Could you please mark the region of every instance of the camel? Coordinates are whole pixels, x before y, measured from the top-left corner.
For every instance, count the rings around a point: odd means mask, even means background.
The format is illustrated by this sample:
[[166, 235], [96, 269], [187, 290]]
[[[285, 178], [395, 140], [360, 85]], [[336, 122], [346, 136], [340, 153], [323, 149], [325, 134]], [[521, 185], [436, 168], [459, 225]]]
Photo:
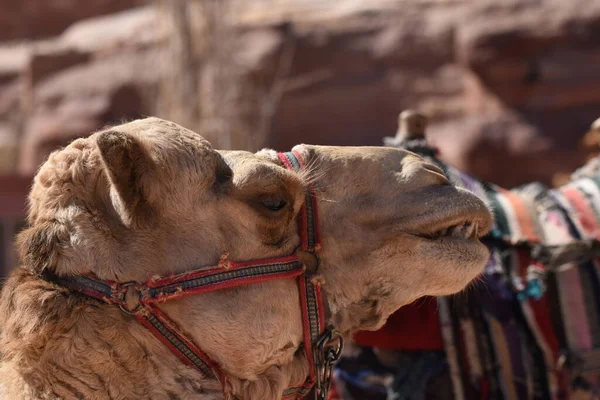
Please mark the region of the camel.
[[[310, 382], [321, 399], [328, 389], [309, 380], [313, 366], [308, 358], [332, 357], [329, 337], [322, 355], [312, 336], [307, 337], [305, 321], [314, 322], [304, 306], [309, 300], [298, 292], [302, 284], [313, 287], [312, 295], [322, 300], [321, 322], [345, 339], [357, 330], [378, 329], [395, 310], [425, 295], [442, 296], [460, 291], [481, 273], [490, 253], [478, 239], [489, 231], [492, 217], [485, 203], [468, 191], [452, 185], [440, 169], [410, 151], [383, 147], [338, 147], [298, 145], [285, 157], [269, 148], [256, 153], [216, 150], [198, 134], [166, 120], [147, 118], [99, 131], [51, 154], [35, 176], [29, 197], [28, 225], [15, 240], [20, 263], [6, 282], [0, 298], [1, 332], [0, 391], [2, 399], [262, 399], [290, 398], [286, 391]], [[239, 285], [200, 293], [180, 285], [184, 277], [229, 276], [258, 263], [260, 268], [294, 266], [277, 280], [263, 274]], [[310, 204], [319, 236], [312, 248], [305, 246], [306, 218]], [[143, 322], [164, 316], [171, 336]], [[177, 282], [176, 291], [155, 293], [158, 282]], [[203, 374], [193, 361], [196, 355], [216, 373]], [[176, 351], [183, 341], [192, 352]], [[166, 341], [175, 334], [177, 343]], [[293, 392], [292, 399], [306, 394]]]

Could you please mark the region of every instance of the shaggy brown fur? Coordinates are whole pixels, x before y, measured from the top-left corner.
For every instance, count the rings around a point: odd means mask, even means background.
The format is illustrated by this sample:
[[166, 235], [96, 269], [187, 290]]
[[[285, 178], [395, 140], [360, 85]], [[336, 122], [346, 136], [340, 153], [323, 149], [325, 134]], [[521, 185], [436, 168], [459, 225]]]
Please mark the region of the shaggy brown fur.
[[[284, 169], [274, 152], [217, 152], [202, 137], [170, 122], [153, 118], [127, 123], [76, 141], [64, 149], [53, 153], [37, 174], [30, 194], [29, 227], [18, 236], [17, 245], [21, 262], [3, 288], [0, 304], [1, 331], [0, 396], [6, 399], [44, 399], [67, 398], [104, 399], [224, 399], [219, 382], [200, 378], [194, 369], [187, 367], [138, 322], [111, 306], [74, 294], [40, 278], [45, 270], [61, 275], [94, 273], [102, 279], [143, 282], [149, 274], [165, 275], [216, 263], [225, 253], [231, 260], [246, 260], [291, 254], [298, 245], [296, 219], [308, 182], [314, 186], [318, 200], [323, 238], [319, 271], [333, 324], [346, 335], [357, 329], [377, 329], [393, 311], [423, 295], [442, 295], [457, 292], [480, 273], [488, 253], [475, 236], [430, 236], [435, 232], [466, 221], [478, 225], [480, 236], [490, 228], [490, 215], [485, 205], [472, 194], [450, 186], [440, 170], [410, 152], [387, 148], [298, 147], [311, 170], [303, 175]], [[299, 301], [294, 281], [263, 283], [180, 299], [160, 306], [207, 353], [231, 376], [229, 395], [242, 399], [278, 400], [286, 387], [303, 382], [309, 370], [302, 349], [302, 330]], [[281, 211], [271, 211], [263, 203], [284, 200], [286, 205]]]

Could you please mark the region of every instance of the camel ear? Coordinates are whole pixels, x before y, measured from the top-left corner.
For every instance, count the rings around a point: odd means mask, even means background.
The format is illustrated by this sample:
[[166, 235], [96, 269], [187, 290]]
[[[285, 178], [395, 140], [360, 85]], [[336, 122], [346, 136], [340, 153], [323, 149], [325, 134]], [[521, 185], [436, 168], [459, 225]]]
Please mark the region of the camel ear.
[[140, 141], [132, 135], [116, 131], [107, 131], [99, 134], [97, 142], [104, 168], [112, 185], [115, 189], [120, 201], [119, 212], [127, 221], [132, 222], [148, 214], [150, 210], [151, 184], [155, 177], [155, 166], [150, 156]]

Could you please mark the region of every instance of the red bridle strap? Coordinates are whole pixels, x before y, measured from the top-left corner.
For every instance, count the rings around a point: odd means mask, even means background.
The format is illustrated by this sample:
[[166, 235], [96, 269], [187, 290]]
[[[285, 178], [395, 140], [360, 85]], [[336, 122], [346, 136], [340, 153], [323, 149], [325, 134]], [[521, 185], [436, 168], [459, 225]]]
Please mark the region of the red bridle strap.
[[295, 255], [287, 257], [238, 263], [228, 263], [224, 266], [203, 268], [180, 274], [157, 279], [151, 277], [145, 285], [134, 282], [122, 283], [101, 280], [93, 276], [76, 276], [54, 277], [52, 280], [60, 285], [107, 303], [117, 305], [126, 313], [132, 315], [137, 319], [186, 364], [195, 367], [207, 378], [217, 378], [224, 384], [225, 375], [214, 361], [198, 348], [155, 304], [186, 296], [274, 280], [295, 278], [304, 274], [305, 268]]

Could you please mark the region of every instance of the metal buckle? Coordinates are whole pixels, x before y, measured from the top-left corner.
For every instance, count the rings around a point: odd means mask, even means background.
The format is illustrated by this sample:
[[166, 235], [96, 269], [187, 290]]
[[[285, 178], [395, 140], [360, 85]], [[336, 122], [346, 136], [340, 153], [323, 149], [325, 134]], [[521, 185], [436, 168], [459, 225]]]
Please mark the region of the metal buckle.
[[338, 331], [333, 328], [327, 328], [320, 338], [315, 344], [313, 350], [313, 355], [315, 363], [315, 372], [316, 378], [314, 391], [316, 400], [327, 400], [328, 395], [333, 375], [333, 366], [339, 359], [343, 350], [344, 342], [342, 335]]
[[[141, 295], [140, 291], [137, 287], [138, 283], [133, 281], [131, 282], [127, 282], [120, 285], [119, 290], [120, 298], [118, 304], [119, 308], [126, 314], [131, 315], [136, 315], [140, 308], [141, 304], [140, 299]], [[128, 299], [135, 299], [135, 303], [133, 307], [129, 307]], [[131, 294], [131, 296], [127, 295]]]

